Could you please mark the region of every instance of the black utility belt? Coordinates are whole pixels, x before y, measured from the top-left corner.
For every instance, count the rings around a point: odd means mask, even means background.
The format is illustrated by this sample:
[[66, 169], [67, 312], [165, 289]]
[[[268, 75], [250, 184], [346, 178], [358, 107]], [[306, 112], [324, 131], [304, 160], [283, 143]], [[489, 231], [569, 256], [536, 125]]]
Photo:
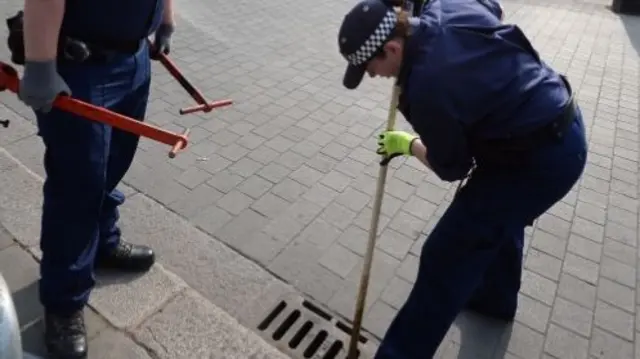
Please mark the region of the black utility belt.
[[97, 62], [108, 61], [109, 58], [119, 54], [134, 54], [140, 49], [141, 40], [135, 41], [125, 41], [116, 43], [98, 42], [91, 42], [65, 36], [59, 50], [59, 60], [82, 63], [83, 62]]
[[[107, 61], [115, 55], [122, 54], [134, 54], [139, 50], [142, 39], [131, 41], [89, 41], [76, 37], [61, 34], [58, 43], [58, 60], [66, 62], [98, 62]], [[17, 14], [6, 19], [9, 35], [7, 41], [9, 49], [11, 53], [11, 61], [18, 65], [24, 65], [25, 61], [24, 36], [23, 27], [23, 11], [19, 11]]]
[[512, 151], [519, 152], [532, 150], [542, 145], [562, 139], [567, 131], [571, 126], [577, 115], [577, 107], [572, 89], [568, 81], [565, 76], [560, 75], [569, 94], [569, 99], [563, 110], [556, 118], [544, 125], [526, 134], [499, 139], [483, 140], [479, 147], [480, 152], [491, 151]]

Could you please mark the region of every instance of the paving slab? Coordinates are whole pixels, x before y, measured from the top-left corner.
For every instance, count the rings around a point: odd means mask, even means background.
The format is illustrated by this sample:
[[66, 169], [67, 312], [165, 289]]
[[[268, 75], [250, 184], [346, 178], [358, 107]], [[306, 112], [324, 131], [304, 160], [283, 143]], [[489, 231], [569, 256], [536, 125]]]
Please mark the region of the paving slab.
[[[145, 321], [152, 320], [168, 310], [176, 316], [184, 316], [187, 310], [192, 316], [189, 320], [199, 322], [195, 327], [177, 328], [179, 335], [192, 338], [202, 334], [200, 319], [207, 318], [207, 324], [223, 332], [226, 337], [218, 347], [197, 347], [216, 357], [235, 358], [249, 351], [257, 358], [287, 357], [252, 331], [246, 328], [224, 310], [199, 295], [175, 274], [164, 269], [162, 265], [156, 263], [146, 275], [117, 276], [109, 272], [98, 272], [96, 286], [85, 311], [90, 342], [90, 356], [100, 358], [160, 358], [153, 348], [132, 339], [134, 331], [140, 331]], [[11, 290], [22, 331], [23, 348], [31, 354], [41, 356], [47, 354], [43, 342], [43, 310], [38, 297], [39, 251], [29, 244], [33, 240], [18, 241], [5, 226], [15, 228], [15, 221], [25, 221], [24, 217], [31, 214], [37, 195], [28, 195], [31, 189], [42, 183], [42, 179], [13, 158], [7, 151], [0, 147], [0, 183], [22, 183], [10, 193], [0, 192], [0, 206], [4, 214], [9, 208], [14, 211], [11, 216], [0, 216], [0, 243], [6, 244], [0, 250], [0, 269]], [[246, 322], [262, 320], [265, 312], [288, 287], [272, 277], [257, 277], [263, 290], [254, 289], [252, 293], [242, 293], [245, 297], [242, 303], [236, 303], [236, 308], [243, 307], [244, 313], [235, 313]], [[218, 252], [199, 251], [213, 262], [219, 261], [228, 268], [221, 268], [222, 276], [227, 269], [253, 283], [257, 279], [248, 269], [265, 271], [218, 243]], [[160, 205], [139, 195], [133, 195], [131, 203], [141, 205], [142, 212], [137, 212], [151, 223], [169, 223], [173, 228], [183, 232], [189, 223], [173, 215]], [[177, 329], [170, 325], [163, 328], [169, 335], [160, 342], [153, 342], [162, 346], [181, 345], [182, 339], [170, 334]], [[189, 304], [175, 298], [185, 298], [185, 291], [189, 292], [188, 298], [196, 298], [199, 311], [193, 312]], [[214, 282], [206, 282], [215, 288], [224, 284], [224, 278], [216, 275]], [[241, 289], [239, 279], [231, 282]], [[33, 228], [37, 222], [25, 223]], [[193, 231], [198, 230], [191, 226], [186, 232]], [[31, 233], [32, 228], [19, 234]], [[226, 293], [235, 293], [231, 287]], [[183, 225], [171, 223], [171, 219]], [[230, 342], [237, 343], [230, 347]]]
[[161, 263], [169, 270], [181, 278], [191, 287], [196, 289], [214, 303], [233, 315], [240, 315], [269, 289], [271, 285], [280, 282], [271, 274], [251, 261], [243, 257], [219, 241], [215, 240], [179, 216], [140, 194], [131, 196], [121, 210], [122, 228], [129, 240], [153, 246]]
[[284, 359], [288, 357], [271, 346], [247, 329], [238, 332], [238, 323], [229, 314], [215, 306], [193, 291], [187, 291], [172, 299], [163, 310], [152, 316], [138, 328], [134, 332], [135, 339], [147, 348], [152, 353], [154, 358], [170, 359], [193, 358], [230, 358], [265, 359]]
[[20, 247], [14, 242], [13, 246], [0, 251], [0, 262], [2, 265], [2, 274], [11, 290], [14, 300], [19, 322], [23, 326], [27, 326], [38, 320], [43, 314], [41, 305], [39, 304], [37, 281], [39, 277], [39, 269], [38, 264], [29, 252]]
[[161, 266], [153, 266], [149, 272], [144, 275], [126, 276], [115, 276], [107, 274], [101, 275], [97, 280], [96, 287], [90, 299], [90, 305], [103, 315], [112, 325], [120, 329], [129, 329], [136, 326], [153, 313], [163, 308], [166, 302], [187, 286], [173, 274], [166, 272]]
[[[42, 336], [43, 330], [43, 310], [38, 298], [38, 263], [32, 254], [19, 245], [12, 235], [0, 224], [0, 240], [4, 242], [10, 241], [11, 245], [0, 250], [0, 271], [11, 292], [17, 314], [22, 335], [21, 339], [24, 350], [33, 355], [45, 355], [45, 350]], [[96, 336], [107, 327], [107, 322], [91, 308], [85, 309], [88, 337], [92, 338]]]
[[[390, 81], [365, 81], [360, 91], [350, 92], [340, 87], [344, 64], [335, 47], [335, 31], [350, 4], [342, 1], [239, 3], [197, 0], [177, 0], [178, 25], [171, 57], [191, 80], [210, 98], [233, 98], [235, 105], [207, 114], [178, 115], [178, 110], [192, 101], [158, 64], [154, 64], [154, 80], [147, 121], [177, 131], [191, 127], [193, 143], [173, 160], [166, 159], [166, 146], [142, 139], [136, 160], [125, 179], [130, 199], [123, 210], [127, 237], [157, 246], [167, 268], [218, 306], [242, 318], [240, 304], [255, 292], [266, 299], [246, 321], [255, 323], [282, 294], [297, 290], [344, 319], [352, 316], [355, 290], [368, 230], [378, 165], [374, 137], [384, 124], [391, 86]], [[527, 229], [525, 265], [517, 323], [505, 328], [496, 328], [477, 317], [461, 315], [442, 344], [440, 358], [480, 356], [514, 358], [639, 358], [640, 308], [638, 258], [639, 195], [640, 18], [613, 14], [603, 0], [504, 0], [507, 21], [519, 24], [548, 63], [569, 77], [585, 116], [590, 146], [586, 172], [570, 194]], [[391, 163], [382, 212], [373, 279], [364, 329], [380, 337], [415, 279], [416, 263], [426, 237], [446, 208], [456, 187], [441, 181], [415, 161], [399, 159]], [[30, 124], [33, 115], [11, 95], [0, 99], [16, 124], [3, 131], [2, 145], [33, 172], [42, 175], [40, 142]], [[28, 188], [23, 198], [15, 194], [21, 184], [14, 180], [1, 184], [9, 201], [0, 208], [0, 218], [16, 224], [8, 229], [34, 253], [38, 229], [26, 225], [38, 220], [39, 187]], [[17, 0], [3, 0], [2, 12], [13, 13], [19, 5]], [[153, 213], [164, 219], [170, 226], [143, 218]], [[160, 216], [151, 209], [152, 202], [169, 209]], [[488, 335], [486, 347], [477, 342], [478, 332]], [[266, 279], [269, 272], [287, 283]], [[398, 129], [409, 129], [407, 122], [398, 120]], [[235, 260], [230, 253], [240, 253], [247, 258]]]
[[5, 200], [0, 206], [0, 222], [6, 223], [5, 227], [23, 246], [28, 247], [37, 245], [40, 231], [40, 212], [42, 204], [42, 185], [40, 182], [31, 180], [33, 172], [25, 166], [19, 164], [4, 150], [4, 155], [0, 155], [0, 167], [4, 175], [0, 178], [0, 185]]
[[0, 250], [2, 250], [14, 244], [15, 244], [14, 240], [10, 233], [5, 229], [4, 228], [0, 228]]
[[101, 359], [154, 359], [148, 352], [126, 335], [121, 332], [113, 330], [105, 330], [96, 337], [91, 340], [88, 345], [90, 358]]

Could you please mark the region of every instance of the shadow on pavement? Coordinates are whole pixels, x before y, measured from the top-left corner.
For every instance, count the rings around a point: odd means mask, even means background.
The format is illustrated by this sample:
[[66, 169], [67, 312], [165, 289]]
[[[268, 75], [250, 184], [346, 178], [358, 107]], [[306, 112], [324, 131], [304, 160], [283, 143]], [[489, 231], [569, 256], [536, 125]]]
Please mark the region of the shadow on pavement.
[[22, 330], [22, 338], [21, 336], [23, 350], [28, 353], [42, 357], [46, 357], [47, 353], [46, 348], [44, 342], [44, 324], [42, 318], [36, 322], [30, 325]]
[[42, 322], [43, 310], [42, 306], [39, 301], [38, 281], [34, 280], [30, 284], [15, 291], [12, 294], [21, 329], [21, 338], [23, 350], [31, 354], [40, 356], [44, 356], [46, 353], [42, 336], [43, 330]]
[[[44, 323], [43, 319], [44, 311], [39, 299], [38, 280], [34, 279], [31, 283], [19, 289], [12, 292], [12, 296], [16, 310], [21, 329], [21, 335], [22, 347], [24, 351], [30, 354], [46, 358], [46, 348], [44, 344]], [[107, 327], [107, 323], [94, 311], [88, 307], [85, 310], [85, 320], [87, 327], [87, 335], [90, 340], [94, 338]], [[108, 283], [102, 285], [109, 285], [116, 281], [111, 279]], [[131, 277], [125, 277], [124, 281], [133, 280]], [[117, 281], [123, 282], [122, 274]]]
[[21, 328], [23, 328], [31, 323], [35, 321], [43, 315], [43, 308], [39, 300], [38, 280], [34, 279], [31, 283], [19, 289], [12, 292], [12, 295], [18, 318]]
[[607, 6], [608, 10], [618, 16], [622, 22], [628, 37], [629, 37], [631, 43], [637, 54], [640, 56], [640, 15], [634, 15], [622, 14], [616, 13], [613, 9], [611, 5]]
[[623, 23], [628, 36], [638, 56], [640, 56], [640, 16], [618, 15]]
[[511, 334], [512, 326], [508, 324], [480, 316], [470, 312], [463, 312], [457, 318], [455, 324], [460, 345], [456, 350], [458, 351], [456, 359], [497, 359], [504, 358], [506, 354], [506, 347], [509, 342]]

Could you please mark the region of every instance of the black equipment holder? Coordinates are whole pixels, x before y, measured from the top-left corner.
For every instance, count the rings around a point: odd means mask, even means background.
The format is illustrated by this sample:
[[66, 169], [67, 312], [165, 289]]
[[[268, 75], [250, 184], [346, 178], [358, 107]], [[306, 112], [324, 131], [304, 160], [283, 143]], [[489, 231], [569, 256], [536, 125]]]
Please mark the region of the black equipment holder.
[[[11, 55], [11, 61], [17, 65], [25, 65], [24, 33], [23, 29], [24, 23], [24, 13], [21, 9], [16, 15], [6, 19], [6, 23], [8, 28], [9, 34], [7, 42]], [[58, 42], [58, 54], [61, 59], [77, 62], [84, 62], [92, 55], [88, 45], [81, 41], [67, 37], [61, 36]]]
[[[92, 60], [99, 61], [104, 61], [111, 55], [118, 53], [123, 53], [132, 54], [138, 51], [142, 39], [137, 41], [115, 41], [107, 42], [103, 41], [97, 42], [84, 41], [73, 37], [67, 36], [61, 34], [58, 43], [58, 61], [80, 63]], [[6, 22], [9, 34], [7, 41], [8, 47], [11, 53], [11, 61], [17, 65], [25, 65], [24, 33], [23, 29], [24, 23], [24, 13], [21, 9], [13, 16], [6, 19]], [[149, 16], [148, 23], [151, 21], [151, 16]]]

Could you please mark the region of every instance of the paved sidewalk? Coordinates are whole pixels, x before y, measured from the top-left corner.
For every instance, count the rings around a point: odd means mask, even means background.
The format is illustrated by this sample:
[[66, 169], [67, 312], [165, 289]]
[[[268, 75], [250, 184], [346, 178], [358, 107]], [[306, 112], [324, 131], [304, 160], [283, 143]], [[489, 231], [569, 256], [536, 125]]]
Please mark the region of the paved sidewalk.
[[[42, 339], [42, 309], [38, 300], [37, 278], [39, 277], [37, 263], [32, 253], [22, 247], [4, 227], [0, 225], [0, 271], [12, 291], [14, 302], [23, 334], [22, 340], [25, 351], [37, 355], [45, 354]], [[107, 328], [106, 322], [97, 315], [94, 311], [89, 309], [87, 313], [87, 320], [89, 337], [93, 339], [103, 330]], [[129, 344], [129, 340], [122, 338], [117, 341], [122, 344]], [[129, 350], [133, 345], [128, 345]], [[98, 349], [100, 345], [95, 345]]]
[[[235, 285], [219, 295], [221, 300], [242, 300], [245, 310], [240, 321], [204, 297], [160, 264], [156, 264], [147, 275], [117, 277], [99, 272], [96, 288], [85, 311], [89, 340], [89, 359], [177, 359], [203, 357], [219, 358], [284, 359], [288, 357], [246, 327], [253, 320], [262, 320], [264, 304], [268, 305], [271, 297], [291, 292], [290, 288], [237, 254], [212, 241], [208, 241], [209, 252], [217, 255], [208, 262], [209, 266], [216, 266], [220, 270], [209, 277], [220, 289], [227, 282]], [[12, 293], [22, 332], [23, 349], [28, 353], [42, 356], [46, 354], [43, 344], [43, 311], [38, 299], [37, 281], [39, 277], [37, 236], [41, 203], [38, 189], [42, 184], [41, 179], [0, 147], [0, 186], [4, 189], [0, 194], [0, 270]], [[202, 236], [186, 223], [157, 204], [138, 194], [130, 197], [125, 209], [130, 222], [141, 223], [147, 220], [155, 226], [160, 222], [170, 227], [162, 239], [173, 240], [176, 231], [188, 235], [191, 246], [195, 248], [202, 243]], [[134, 233], [143, 234], [144, 226], [138, 225], [135, 231], [129, 230], [128, 238], [134, 237], [132, 241], [139, 242]], [[161, 245], [155, 247], [162, 253]]]
[[[255, 319], [244, 318], [246, 301], [270, 287], [287, 287], [273, 292], [272, 301], [284, 293], [301, 292], [342, 320], [352, 318], [378, 169], [374, 136], [385, 122], [391, 83], [366, 81], [361, 91], [347, 92], [340, 84], [344, 63], [337, 53], [334, 33], [350, 3], [339, 0], [317, 1], [224, 2], [217, 0], [178, 0], [179, 27], [172, 49], [172, 59], [205, 94], [214, 99], [233, 98], [234, 106], [208, 114], [178, 115], [178, 109], [193, 104], [181, 89], [157, 63], [154, 68], [154, 85], [148, 121], [171, 130], [192, 129], [190, 148], [171, 161], [166, 156], [168, 148], [144, 139], [134, 165], [125, 180], [131, 200], [123, 215], [127, 237], [159, 247], [161, 265], [202, 298], [237, 318], [250, 329], [258, 330]], [[586, 118], [591, 146], [586, 174], [570, 194], [529, 229], [520, 310], [515, 325], [506, 328], [466, 314], [461, 315], [444, 342], [437, 358], [554, 358], [617, 359], [640, 358], [640, 297], [638, 293], [638, 224], [640, 60], [640, 18], [613, 15], [601, 0], [508, 0], [503, 2], [508, 21], [520, 24], [546, 61], [569, 76]], [[447, 207], [455, 186], [441, 182], [416, 161], [394, 160], [389, 173], [365, 323], [370, 339], [381, 336], [413, 283], [419, 251], [427, 233]], [[2, 95], [2, 117], [11, 117], [15, 125], [1, 132], [0, 144], [35, 173], [42, 175], [42, 147], [33, 127], [21, 121], [17, 113], [32, 121], [33, 116], [14, 96]], [[34, 246], [37, 229], [24, 229], [24, 220], [15, 216], [12, 233]], [[9, 15], [18, 8], [18, 0], [4, 0], [2, 10]], [[249, 271], [233, 264], [244, 260], [256, 263]], [[123, 304], [131, 314], [138, 310], [133, 298]], [[166, 335], [167, 345], [178, 345], [177, 340]], [[156, 220], [171, 216], [172, 225]], [[188, 305], [175, 310], [188, 314]], [[409, 127], [399, 118], [399, 129]], [[223, 277], [233, 272], [233, 281]], [[160, 320], [157, 327], [170, 325]]]

